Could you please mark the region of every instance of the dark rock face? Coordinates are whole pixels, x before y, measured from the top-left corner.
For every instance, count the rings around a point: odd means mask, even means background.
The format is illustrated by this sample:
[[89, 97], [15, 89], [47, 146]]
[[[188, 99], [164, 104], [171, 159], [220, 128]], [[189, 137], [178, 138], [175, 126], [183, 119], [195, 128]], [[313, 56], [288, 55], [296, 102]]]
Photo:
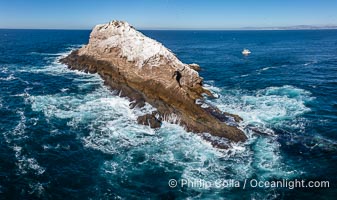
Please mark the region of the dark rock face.
[[[245, 134], [238, 128], [235, 122], [231, 124], [225, 124], [229, 119], [240, 120], [238, 116], [224, 113], [214, 107], [205, 109], [195, 103], [197, 99], [203, 99], [203, 94], [212, 95], [210, 92], [202, 87], [202, 79], [197, 72], [188, 65], [181, 63], [172, 53], [159, 43], [143, 35], [125, 22], [112, 21], [108, 24], [96, 26], [90, 36], [89, 44], [75, 51], [60, 61], [65, 64], [70, 68], [83, 71], [90, 73], [98, 73], [104, 80], [106, 85], [110, 86], [114, 90], [119, 91], [120, 95], [127, 97], [133, 102], [130, 105], [131, 108], [144, 106], [146, 101], [158, 110], [156, 114], [149, 114], [139, 117], [137, 121], [142, 124], [156, 128], [160, 126], [162, 120], [155, 117], [157, 115], [165, 119], [171, 116], [175, 116], [179, 118], [179, 123], [189, 131], [200, 133], [209, 133], [214, 136], [226, 138], [232, 141], [244, 141], [246, 138]], [[178, 82], [174, 76], [174, 74], [177, 70], [181, 75]]]
[[138, 123], [144, 125], [148, 125], [152, 128], [159, 128], [161, 125], [161, 120], [157, 119], [155, 115], [155, 113], [151, 113], [153, 114], [147, 114], [143, 116], [138, 117], [137, 120]]

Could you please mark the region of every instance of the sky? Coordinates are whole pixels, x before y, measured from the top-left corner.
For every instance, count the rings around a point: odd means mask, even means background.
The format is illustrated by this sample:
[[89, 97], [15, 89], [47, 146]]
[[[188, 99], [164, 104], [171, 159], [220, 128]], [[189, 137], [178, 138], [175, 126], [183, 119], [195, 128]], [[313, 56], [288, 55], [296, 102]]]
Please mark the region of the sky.
[[277, 27], [303, 25], [312, 25], [316, 26], [337, 25], [337, 0], [203, 0], [205, 1], [197, 0], [0, 0], [0, 28], [49, 29], [91, 29], [94, 25], [108, 22], [114, 19], [127, 21], [137, 28], [142, 29], [223, 29], [251, 27]]

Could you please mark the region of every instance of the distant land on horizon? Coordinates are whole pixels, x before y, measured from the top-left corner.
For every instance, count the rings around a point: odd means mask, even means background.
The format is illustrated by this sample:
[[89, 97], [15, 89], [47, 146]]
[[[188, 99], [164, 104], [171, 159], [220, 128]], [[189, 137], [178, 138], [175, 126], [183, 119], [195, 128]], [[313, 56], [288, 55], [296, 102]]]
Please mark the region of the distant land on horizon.
[[[142, 30], [174, 30], [198, 30], [202, 31], [213, 30], [220, 30], [218, 31], [225, 30], [223, 31], [230, 30], [333, 30], [337, 29], [337, 25], [316, 26], [312, 25], [298, 25], [294, 26], [285, 26], [265, 27], [253, 27], [255, 26], [250, 27], [230, 28], [185, 28], [187, 29], [181, 28], [170, 28], [152, 27], [154, 28], [148, 27], [139, 27], [135, 26], [137, 29]], [[67, 28], [12, 28], [0, 27], [0, 31], [1, 29], [14, 30], [92, 30], [92, 28], [75, 29]]]
[[250, 27], [230, 28], [186, 28], [188, 29], [178, 28], [177, 29], [171, 28], [168, 29], [164, 28], [137, 28], [140, 30], [332, 30], [337, 29], [337, 25], [320, 26], [306, 25], [297, 25], [295, 26], [285, 26], [265, 27]]
[[290, 26], [272, 27], [248, 27], [238, 28], [241, 30], [320, 30], [333, 29], [337, 29], [337, 26], [333, 25], [323, 26], [303, 25], [298, 25], [296, 26]]

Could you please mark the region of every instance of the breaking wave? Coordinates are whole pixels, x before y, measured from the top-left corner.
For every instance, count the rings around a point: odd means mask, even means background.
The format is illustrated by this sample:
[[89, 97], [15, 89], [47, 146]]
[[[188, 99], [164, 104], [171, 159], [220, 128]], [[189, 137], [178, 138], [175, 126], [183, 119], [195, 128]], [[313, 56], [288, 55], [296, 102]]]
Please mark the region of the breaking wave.
[[[26, 88], [21, 95], [33, 111], [42, 113], [49, 124], [54, 119], [66, 120], [66, 126], [75, 132], [85, 148], [98, 150], [105, 154], [113, 155], [113, 159], [105, 161], [101, 167], [101, 175], [107, 179], [112, 187], [119, 183], [117, 179], [134, 176], [155, 165], [168, 173], [179, 173], [181, 178], [185, 178], [190, 180], [199, 179], [211, 181], [221, 178], [240, 180], [253, 177], [260, 179], [281, 178], [292, 178], [303, 172], [295, 170], [284, 164], [283, 158], [280, 153], [280, 146], [276, 136], [261, 137], [255, 135], [249, 130], [245, 130], [249, 138], [247, 142], [238, 144], [231, 144], [231, 149], [221, 150], [215, 148], [201, 136], [194, 133], [188, 132], [178, 125], [169, 123], [180, 121], [176, 116], [167, 116], [160, 129], [152, 129], [147, 126], [137, 124], [137, 117], [151, 112], [155, 109], [148, 104], [142, 108], [129, 109], [129, 99], [120, 97], [116, 92], [110, 90], [103, 84], [103, 80], [96, 74], [88, 74], [78, 71], [69, 70], [66, 66], [58, 63], [58, 59], [68, 54], [68, 52], [58, 54], [57, 59], [53, 56], [50, 61], [50, 65], [43, 67], [32, 67], [24, 70], [31, 73], [42, 73], [54, 76], [71, 77], [73, 85], [63, 86], [55, 94], [37, 95], [29, 94], [30, 88]], [[309, 92], [292, 86], [271, 87], [253, 92], [238, 90], [229, 90], [208, 85], [207, 87], [219, 98], [208, 102], [217, 106], [224, 111], [237, 114], [243, 118], [243, 125], [252, 125], [261, 129], [266, 132], [278, 125], [283, 126], [287, 120], [292, 120], [303, 113], [309, 110], [304, 104], [311, 99]], [[38, 175], [43, 174], [46, 170], [38, 164], [37, 160], [22, 153], [22, 147], [10, 142], [17, 157], [17, 165], [21, 174], [32, 170]], [[59, 144], [57, 145], [42, 145], [43, 149], [70, 148]], [[24, 130], [24, 117], [13, 134], [18, 134]], [[42, 185], [38, 181], [33, 188], [43, 191]]]
[[0, 78], [0, 80], [7, 81], [13, 80], [16, 79], [12, 73], [10, 76], [9, 74], [9, 76], [4, 78]]
[[[207, 86], [211, 91], [218, 94], [220, 98], [209, 102], [214, 104], [220, 108], [223, 111], [237, 114], [243, 118], [243, 126], [251, 125], [258, 128], [267, 133], [273, 133], [273, 128], [282, 128], [292, 126], [298, 126], [299, 129], [302, 124], [298, 124], [302, 119], [297, 117], [311, 110], [305, 105], [314, 99], [310, 92], [290, 85], [286, 85], [281, 87], [270, 87], [255, 91], [247, 91], [239, 89], [228, 89], [224, 88], [222, 89], [218, 88], [214, 90], [215, 86]], [[291, 121], [293, 123], [287, 123]]]
[[[105, 161], [101, 169], [102, 176], [106, 177], [112, 185], [117, 184], [116, 179], [126, 177], [131, 177], [141, 169], [145, 169], [151, 166], [160, 166], [167, 172], [180, 172], [181, 178], [194, 179], [214, 180], [224, 177], [239, 180], [255, 176], [260, 179], [292, 177], [302, 172], [290, 168], [283, 164], [279, 149], [279, 144], [276, 137], [258, 137], [253, 135], [248, 131], [249, 140], [245, 143], [239, 144], [231, 144], [232, 148], [225, 150], [216, 149], [199, 135], [187, 131], [178, 125], [164, 122], [160, 129], [152, 129], [147, 126], [137, 124], [136, 117], [154, 110], [149, 104], [142, 109], [138, 108], [130, 109], [128, 99], [120, 97], [114, 92], [105, 87], [101, 78], [97, 75], [68, 70], [64, 65], [54, 62], [54, 64], [41, 69], [33, 69], [37, 73], [44, 73], [57, 75], [76, 74], [74, 81], [79, 89], [84, 87], [95, 88], [88, 92], [78, 94], [69, 92], [68, 88], [62, 88], [59, 93], [47, 95], [31, 95], [27, 97], [33, 111], [42, 112], [48, 121], [54, 118], [67, 120], [67, 126], [71, 129], [77, 130], [84, 147], [98, 150], [106, 154], [114, 155], [114, 159]], [[212, 102], [225, 111], [238, 114], [244, 118], [244, 122], [260, 126], [268, 126], [284, 119], [291, 118], [308, 110], [304, 104], [310, 94], [303, 90], [288, 86], [277, 88], [268, 88], [264, 90], [258, 91], [256, 95], [248, 95], [241, 91], [225, 91], [219, 88], [209, 86], [220, 98]], [[167, 121], [177, 120], [173, 116], [169, 116]], [[82, 134], [84, 129], [88, 130], [89, 134]], [[55, 148], [49, 146], [45, 146], [42, 148]]]

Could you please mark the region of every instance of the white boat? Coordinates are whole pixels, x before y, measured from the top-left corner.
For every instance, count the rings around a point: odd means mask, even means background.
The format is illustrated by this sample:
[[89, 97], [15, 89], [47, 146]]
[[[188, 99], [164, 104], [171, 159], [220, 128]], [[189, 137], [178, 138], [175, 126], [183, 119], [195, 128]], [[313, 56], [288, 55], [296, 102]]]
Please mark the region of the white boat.
[[251, 54], [251, 51], [247, 49], [244, 49], [242, 52], [243, 55], [247, 55]]

